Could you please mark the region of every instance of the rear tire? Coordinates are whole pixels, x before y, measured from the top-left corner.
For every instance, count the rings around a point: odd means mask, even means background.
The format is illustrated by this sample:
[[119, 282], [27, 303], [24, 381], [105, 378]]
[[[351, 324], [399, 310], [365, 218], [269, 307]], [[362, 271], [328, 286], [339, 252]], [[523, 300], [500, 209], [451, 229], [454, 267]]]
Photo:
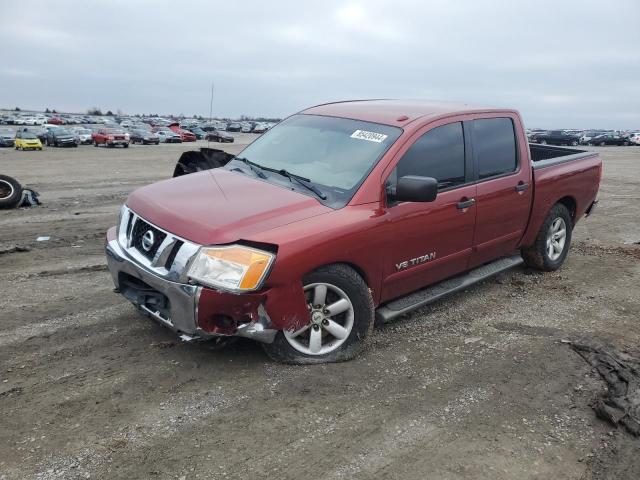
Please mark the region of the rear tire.
[[554, 271], [560, 268], [564, 262], [569, 250], [572, 236], [573, 222], [570, 212], [565, 205], [559, 203], [554, 205], [542, 225], [540, 229], [533, 245], [529, 247], [522, 248], [521, 253], [526, 265], [533, 268], [544, 271]]
[[[303, 282], [309, 307], [313, 314], [309, 313], [309, 323], [295, 332], [278, 332], [272, 344], [263, 344], [264, 350], [271, 359], [279, 362], [295, 364], [313, 364], [346, 361], [354, 358], [365, 348], [371, 337], [374, 324], [374, 308], [373, 301], [369, 288], [360, 275], [348, 266], [339, 264], [323, 267], [305, 276]], [[332, 306], [336, 313], [332, 313]]]
[[23, 189], [19, 182], [13, 178], [5, 175], [0, 175], [0, 209], [4, 209], [13, 208], [17, 206], [22, 198]]

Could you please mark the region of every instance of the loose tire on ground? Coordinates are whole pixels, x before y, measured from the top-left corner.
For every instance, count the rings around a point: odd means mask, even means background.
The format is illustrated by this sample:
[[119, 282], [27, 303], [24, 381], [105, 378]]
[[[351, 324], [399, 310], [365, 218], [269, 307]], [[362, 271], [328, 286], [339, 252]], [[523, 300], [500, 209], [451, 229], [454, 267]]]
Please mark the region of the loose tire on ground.
[[22, 198], [23, 189], [19, 182], [11, 177], [3, 175], [0, 175], [0, 209], [5, 209], [14, 208], [18, 205]]
[[572, 236], [573, 222], [570, 212], [565, 205], [559, 203], [554, 205], [542, 225], [540, 229], [533, 245], [522, 249], [521, 253], [526, 265], [544, 271], [554, 271], [561, 267], [565, 260], [569, 250]]
[[[324, 319], [318, 318], [316, 324], [310, 319], [311, 323], [295, 332], [278, 332], [273, 343], [263, 345], [264, 350], [271, 359], [279, 362], [295, 364], [313, 364], [346, 361], [355, 357], [365, 348], [372, 335], [374, 323], [374, 304], [369, 288], [360, 275], [350, 267], [338, 264], [323, 267], [305, 276], [303, 282], [310, 307], [310, 317], [312, 317], [311, 309], [317, 313], [325, 312]], [[302, 351], [311, 349], [311, 341], [312, 329], [321, 334], [324, 349], [315, 354]], [[316, 289], [323, 286], [327, 287], [324, 297], [316, 293]], [[334, 306], [341, 313], [333, 314], [330, 308]], [[346, 303], [351, 303], [347, 310], [341, 310]], [[322, 298], [321, 303], [314, 304], [317, 298]], [[349, 333], [341, 338], [345, 330]], [[334, 336], [331, 332], [338, 332], [338, 336]]]

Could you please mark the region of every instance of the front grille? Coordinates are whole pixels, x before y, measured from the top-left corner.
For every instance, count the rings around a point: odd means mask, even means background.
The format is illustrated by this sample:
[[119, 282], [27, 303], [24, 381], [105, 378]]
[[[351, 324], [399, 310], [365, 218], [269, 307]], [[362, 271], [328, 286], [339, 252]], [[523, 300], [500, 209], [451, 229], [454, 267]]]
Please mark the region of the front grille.
[[[125, 206], [122, 212], [118, 227], [118, 243], [134, 261], [159, 276], [174, 281], [184, 281], [184, 270], [189, 261], [199, 250], [200, 245], [196, 244], [165, 231], [144, 220]], [[143, 241], [146, 233], [150, 232], [147, 236], [147, 242]], [[153, 236], [153, 243], [148, 242]]]
[[[149, 260], [153, 260], [160, 246], [166, 237], [166, 233], [163, 232], [149, 224], [142, 219], [138, 218], [135, 222], [131, 234], [131, 245]], [[145, 236], [150, 232], [152, 234], [147, 236], [153, 238], [153, 242], [150, 244], [146, 243]]]

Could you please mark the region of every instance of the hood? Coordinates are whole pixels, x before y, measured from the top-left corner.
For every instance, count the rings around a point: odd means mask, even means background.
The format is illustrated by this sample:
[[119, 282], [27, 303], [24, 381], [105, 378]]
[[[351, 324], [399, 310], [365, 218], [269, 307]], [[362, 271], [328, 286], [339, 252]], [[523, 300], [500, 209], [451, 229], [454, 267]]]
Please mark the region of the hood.
[[127, 200], [128, 207], [148, 221], [178, 236], [199, 244], [226, 244], [242, 239], [251, 240], [253, 235], [287, 224], [333, 211], [313, 198], [248, 176], [244, 174], [221, 169], [216, 169], [183, 176], [153, 184], [134, 191]]

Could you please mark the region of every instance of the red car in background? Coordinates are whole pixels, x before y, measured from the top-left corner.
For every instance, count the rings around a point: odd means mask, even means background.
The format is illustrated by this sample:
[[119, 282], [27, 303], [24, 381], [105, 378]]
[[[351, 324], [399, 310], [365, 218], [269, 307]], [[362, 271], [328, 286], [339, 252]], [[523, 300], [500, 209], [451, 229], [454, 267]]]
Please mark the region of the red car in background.
[[62, 119], [58, 117], [53, 117], [49, 119], [48, 119], [47, 123], [50, 124], [57, 125], [61, 125], [65, 124], [65, 121]]
[[169, 130], [170, 129], [174, 132], [180, 135], [182, 142], [195, 142], [197, 139], [196, 135], [191, 132], [188, 131], [180, 128], [178, 123], [174, 123], [174, 124], [169, 125]]
[[130, 140], [129, 135], [123, 130], [116, 128], [102, 128], [92, 134], [93, 143], [95, 147], [97, 147], [102, 144], [106, 147], [113, 147], [120, 145], [125, 148], [128, 148]]

